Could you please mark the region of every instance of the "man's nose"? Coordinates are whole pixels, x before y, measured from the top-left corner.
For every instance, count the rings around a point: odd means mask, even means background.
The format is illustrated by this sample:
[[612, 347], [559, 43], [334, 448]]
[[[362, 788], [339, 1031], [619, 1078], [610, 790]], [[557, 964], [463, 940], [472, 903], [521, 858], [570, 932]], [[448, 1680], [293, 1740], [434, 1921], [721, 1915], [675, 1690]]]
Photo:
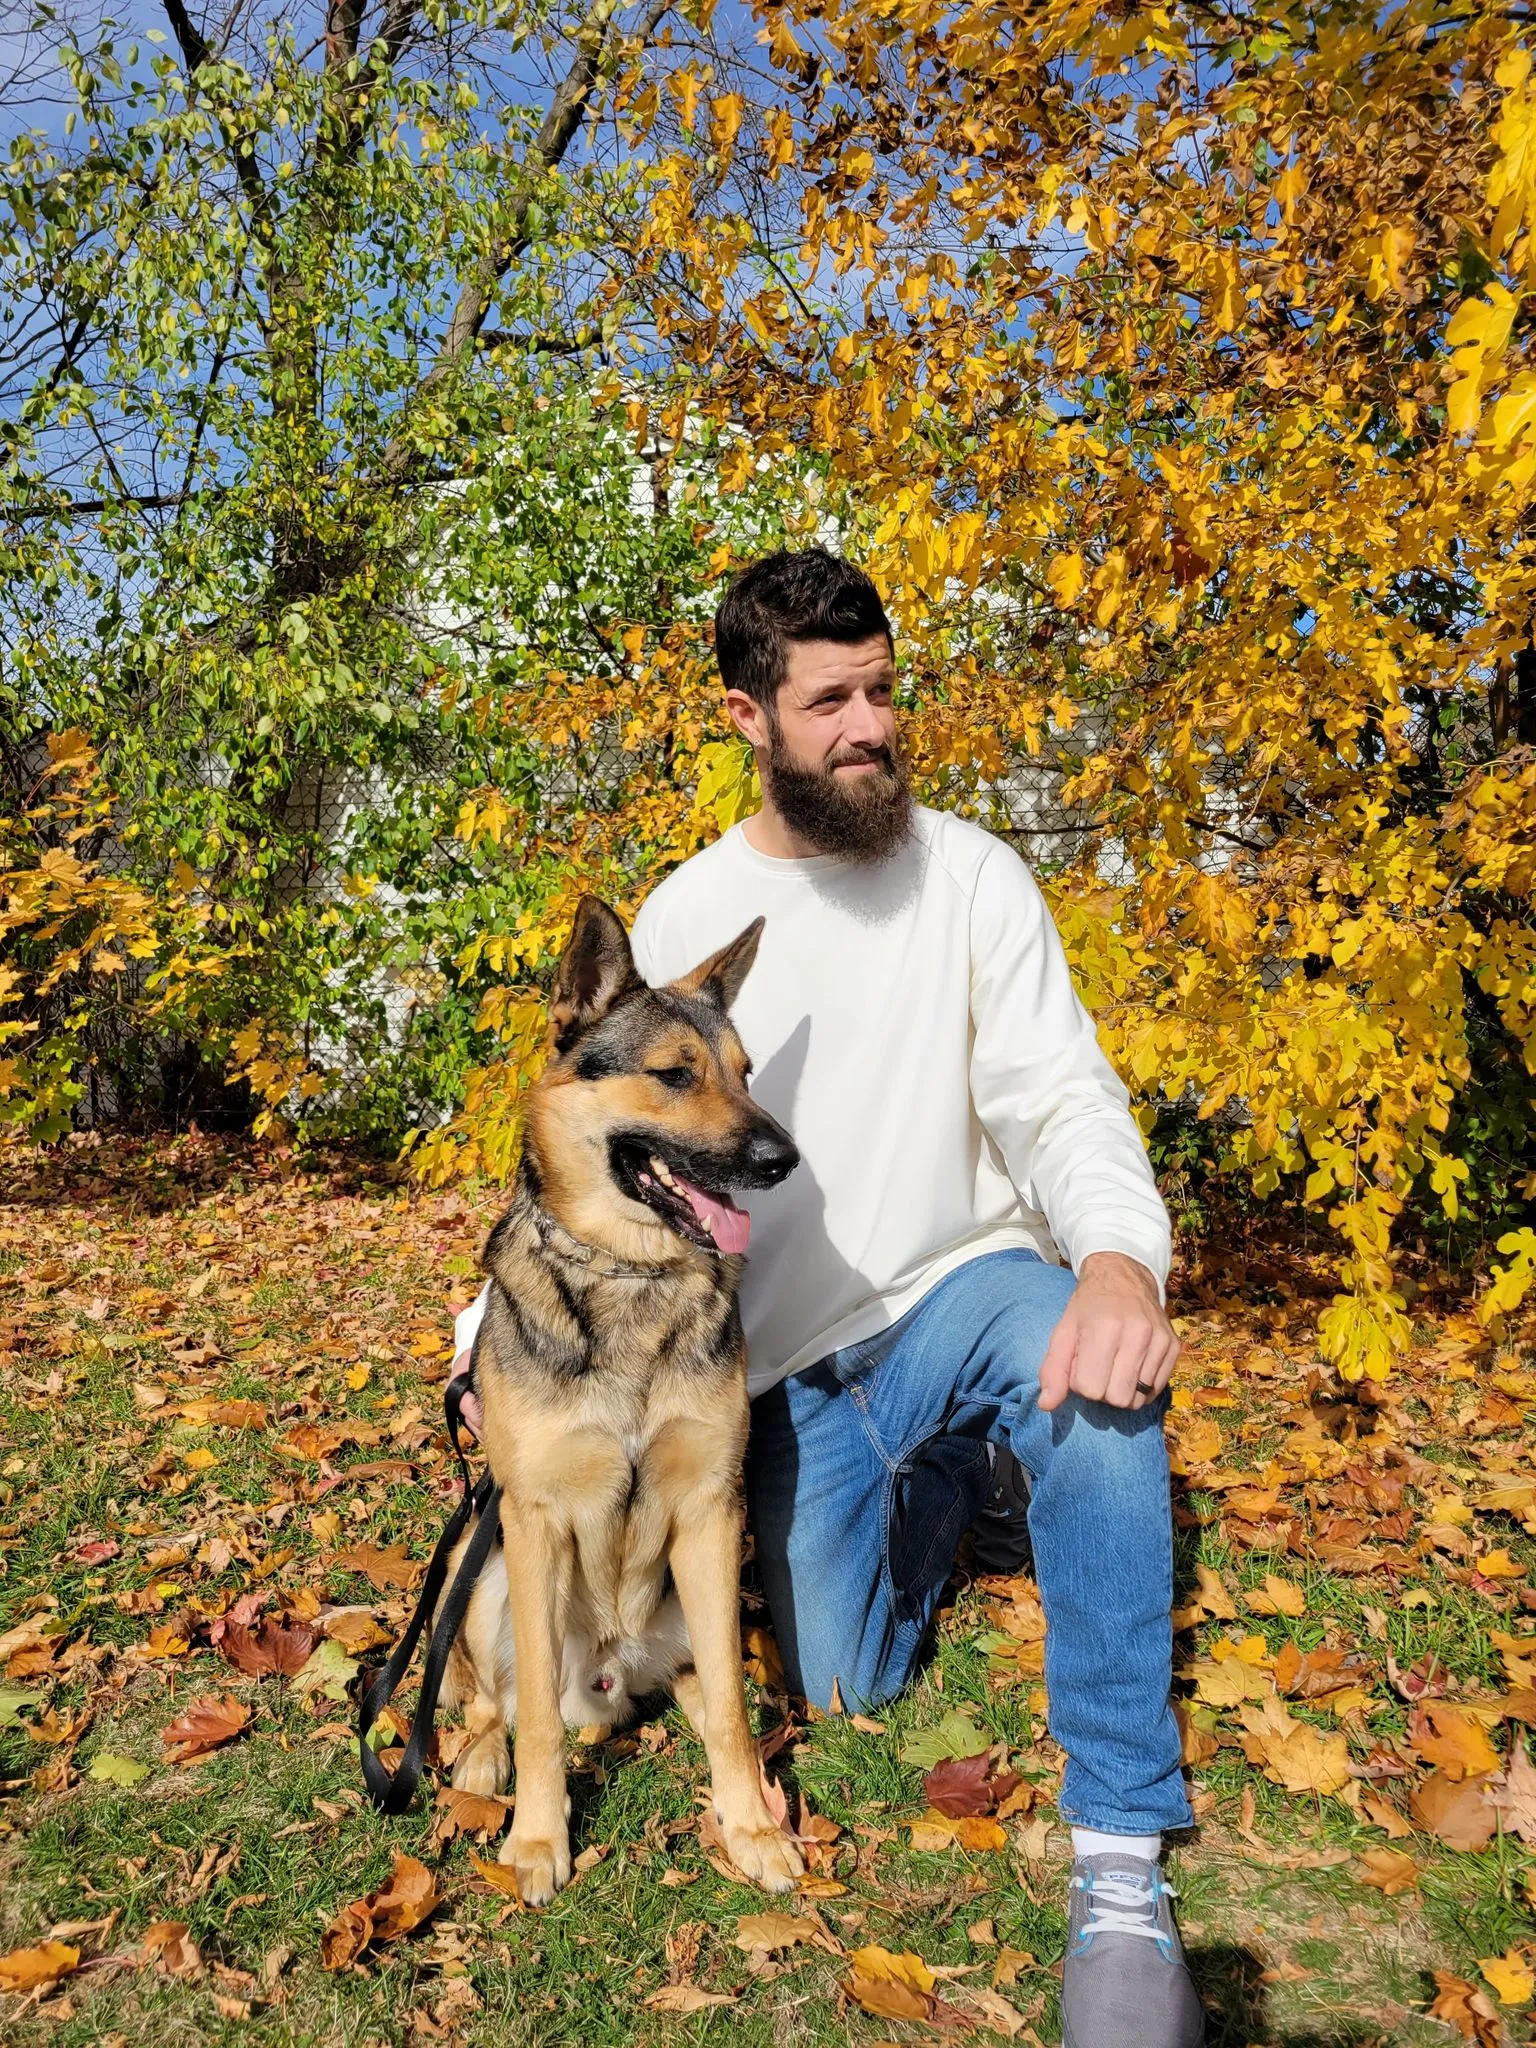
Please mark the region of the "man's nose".
[[861, 691], [847, 699], [842, 722], [842, 738], [845, 744], [868, 747], [885, 746], [888, 742], [888, 731], [878, 712], [866, 694]]
[[781, 1129], [757, 1127], [749, 1133], [745, 1146], [746, 1161], [754, 1176], [761, 1178], [761, 1184], [767, 1186], [775, 1185], [789, 1174], [799, 1162], [799, 1152], [791, 1139]]

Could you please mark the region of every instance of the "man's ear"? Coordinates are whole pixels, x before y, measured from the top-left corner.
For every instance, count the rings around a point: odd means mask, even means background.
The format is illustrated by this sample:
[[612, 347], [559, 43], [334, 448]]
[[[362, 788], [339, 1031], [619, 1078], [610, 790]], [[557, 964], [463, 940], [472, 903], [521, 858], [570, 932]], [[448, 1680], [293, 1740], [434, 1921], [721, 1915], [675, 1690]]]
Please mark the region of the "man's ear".
[[556, 1053], [564, 1053], [586, 1029], [597, 1022], [629, 988], [639, 985], [627, 932], [615, 912], [599, 899], [589, 895], [580, 899], [568, 944], [560, 963], [550, 1002], [550, 1034]]
[[724, 1012], [732, 1007], [756, 956], [765, 921], [760, 915], [735, 939], [703, 962], [690, 973], [673, 984], [680, 992], [702, 998]]

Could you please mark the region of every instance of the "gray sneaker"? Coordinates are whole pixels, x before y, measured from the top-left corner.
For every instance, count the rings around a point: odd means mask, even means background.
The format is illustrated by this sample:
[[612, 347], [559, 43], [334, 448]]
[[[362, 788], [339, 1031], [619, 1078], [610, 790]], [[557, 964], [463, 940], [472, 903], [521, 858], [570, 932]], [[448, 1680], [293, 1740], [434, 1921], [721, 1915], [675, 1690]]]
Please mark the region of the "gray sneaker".
[[1175, 1895], [1156, 1862], [1111, 1852], [1078, 1858], [1074, 1863], [1069, 1896], [1069, 1932], [1062, 1979], [1062, 2048], [1200, 2048], [1204, 2035], [1204, 2011], [1187, 1967], [1169, 1903]]

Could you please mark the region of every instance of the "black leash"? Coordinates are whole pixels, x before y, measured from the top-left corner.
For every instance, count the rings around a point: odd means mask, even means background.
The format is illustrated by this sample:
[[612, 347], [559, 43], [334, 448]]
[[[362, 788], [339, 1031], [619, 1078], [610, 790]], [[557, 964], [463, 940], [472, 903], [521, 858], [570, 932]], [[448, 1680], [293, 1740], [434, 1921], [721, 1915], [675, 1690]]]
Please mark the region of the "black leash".
[[[405, 1632], [388, 1661], [367, 1679], [360, 1697], [358, 1727], [362, 1773], [375, 1809], [396, 1816], [409, 1807], [419, 1782], [431, 1736], [443, 1674], [478, 1579], [500, 1531], [500, 1491], [488, 1470], [474, 1483], [460, 1437], [462, 1402], [474, 1385], [482, 1332], [477, 1330], [468, 1371], [449, 1382], [444, 1395], [445, 1424], [461, 1471], [462, 1495], [435, 1548], [417, 1605]], [[403, 1754], [394, 1772], [388, 1771], [370, 1745], [367, 1736], [395, 1692], [411, 1662], [418, 1641], [442, 1591], [451, 1553], [472, 1516], [480, 1517], [433, 1630], [423, 1668], [419, 1698]]]

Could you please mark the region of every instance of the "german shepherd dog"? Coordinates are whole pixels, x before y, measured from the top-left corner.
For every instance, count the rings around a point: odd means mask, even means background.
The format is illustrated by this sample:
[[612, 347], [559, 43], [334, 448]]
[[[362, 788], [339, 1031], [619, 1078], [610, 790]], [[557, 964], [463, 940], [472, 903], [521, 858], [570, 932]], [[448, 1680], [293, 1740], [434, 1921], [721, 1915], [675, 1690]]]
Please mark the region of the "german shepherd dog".
[[503, 1550], [479, 1582], [446, 1675], [445, 1700], [466, 1702], [469, 1741], [453, 1768], [454, 1785], [484, 1793], [506, 1784], [508, 1727], [515, 1724], [516, 1805], [501, 1860], [512, 1865], [525, 1903], [544, 1904], [570, 1877], [564, 1725], [621, 1719], [634, 1696], [670, 1683], [706, 1745], [716, 1813], [732, 1862], [771, 1891], [790, 1889], [803, 1867], [794, 1845], [769, 1816], [745, 1712], [739, 1634], [740, 1482], [748, 1424], [744, 1339], [735, 1295], [751, 1221], [726, 1190], [772, 1187], [798, 1164], [790, 1136], [748, 1096], [748, 1058], [727, 1014], [757, 953], [762, 919], [682, 979], [654, 990], [639, 979], [621, 920], [597, 898], [582, 898], [551, 999], [549, 1063], [529, 1092], [516, 1197], [489, 1237], [483, 1259], [492, 1284], [477, 1366], [485, 1454], [502, 1495]]

